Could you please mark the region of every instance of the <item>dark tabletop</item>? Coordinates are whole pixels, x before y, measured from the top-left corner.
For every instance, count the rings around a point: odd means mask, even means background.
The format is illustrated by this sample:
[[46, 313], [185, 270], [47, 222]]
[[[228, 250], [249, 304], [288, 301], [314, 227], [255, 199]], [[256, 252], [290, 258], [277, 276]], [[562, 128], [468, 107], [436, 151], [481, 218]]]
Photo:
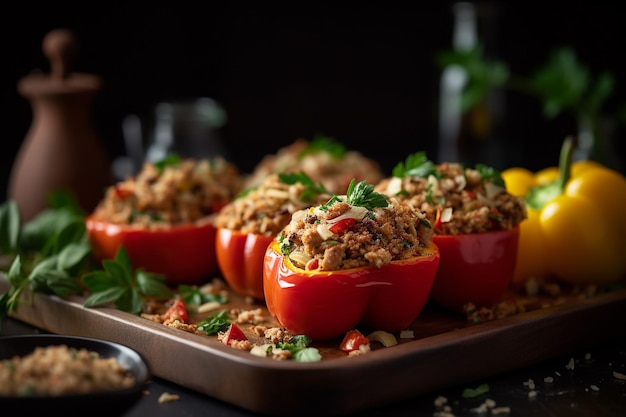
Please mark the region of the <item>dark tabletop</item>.
[[[617, 338], [607, 344], [601, 344], [592, 349], [576, 352], [512, 372], [497, 375], [490, 378], [426, 394], [397, 403], [358, 413], [359, 417], [376, 416], [448, 417], [471, 416], [541, 416], [622, 417], [626, 415], [626, 381], [613, 373], [626, 374], [626, 338]], [[220, 401], [154, 376], [146, 387], [146, 395], [123, 417], [166, 416], [209, 416], [238, 417], [258, 415], [231, 404]], [[2, 336], [46, 332], [14, 319], [6, 319], [0, 332]], [[464, 398], [463, 393], [466, 388], [477, 388], [483, 384], [487, 384], [489, 392], [473, 398]], [[159, 404], [158, 399], [162, 392], [179, 395], [178, 401]], [[481, 407], [491, 406], [491, 411], [480, 413]], [[302, 410], [291, 410], [293, 415], [303, 414]]]

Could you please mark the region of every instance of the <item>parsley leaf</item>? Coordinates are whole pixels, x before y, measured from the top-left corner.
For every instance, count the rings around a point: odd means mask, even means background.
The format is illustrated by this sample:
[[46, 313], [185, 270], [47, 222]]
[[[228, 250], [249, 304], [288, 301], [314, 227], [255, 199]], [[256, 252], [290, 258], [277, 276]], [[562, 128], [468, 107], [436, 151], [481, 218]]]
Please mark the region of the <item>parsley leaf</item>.
[[487, 182], [491, 182], [496, 185], [503, 187], [506, 187], [503, 179], [501, 176], [500, 172], [491, 167], [487, 166], [483, 164], [478, 164], [474, 167], [480, 174], [483, 180]]
[[490, 389], [488, 384], [482, 384], [475, 388], [466, 388], [464, 389], [462, 394], [463, 398], [474, 398], [489, 392], [489, 388]]
[[440, 176], [434, 163], [428, 159], [425, 152], [421, 151], [408, 155], [405, 162], [400, 162], [393, 168], [392, 175], [399, 178], [411, 177], [426, 178], [431, 175], [438, 177]]
[[155, 162], [154, 164], [160, 174], [164, 171], [166, 167], [178, 165], [181, 161], [181, 157], [177, 154], [174, 153], [170, 153], [160, 160]]
[[369, 210], [379, 207], [388, 207], [388, 200], [386, 195], [374, 191], [374, 186], [364, 181], [357, 183], [355, 179], [352, 179], [347, 191], [347, 203], [353, 206], [359, 206], [364, 207]]
[[289, 342], [280, 342], [275, 344], [276, 347], [283, 350], [287, 350], [291, 352], [291, 360], [298, 362], [315, 362], [320, 361], [322, 357], [318, 349], [313, 347], [308, 347], [312, 342], [311, 338], [305, 335], [297, 335], [292, 337]]
[[323, 184], [319, 183], [316, 184], [307, 174], [301, 171], [297, 173], [280, 173], [279, 176], [280, 181], [288, 185], [293, 185], [300, 182], [305, 188], [298, 197], [303, 201], [313, 201], [317, 195], [321, 194], [328, 193]]
[[317, 134], [312, 141], [308, 143], [307, 147], [299, 153], [297, 157], [299, 160], [310, 154], [314, 154], [324, 152], [329, 154], [333, 159], [338, 160], [342, 159], [345, 156], [346, 150], [345, 146], [333, 138]]
[[152, 296], [168, 298], [172, 297], [172, 293], [166, 283], [164, 276], [146, 272], [140, 268], [134, 274], [132, 265], [124, 248], [120, 247], [114, 259], [107, 259], [102, 261], [103, 270], [96, 270], [86, 274], [82, 278], [83, 283], [92, 293], [84, 302], [84, 307], [95, 307], [113, 303], [118, 309], [136, 314], [140, 314], [143, 310], [142, 301], [142, 296]]
[[207, 317], [197, 324], [197, 329], [204, 331], [208, 335], [215, 335], [222, 331], [226, 331], [230, 324], [230, 320], [228, 314], [226, 310], [222, 310], [214, 313], [212, 315]]
[[178, 291], [182, 300], [183, 300], [186, 305], [193, 306], [199, 306], [208, 302], [218, 301], [220, 304], [224, 304], [228, 302], [228, 298], [222, 294], [216, 293], [206, 293], [202, 291], [198, 288], [199, 287], [182, 284], [178, 286]]

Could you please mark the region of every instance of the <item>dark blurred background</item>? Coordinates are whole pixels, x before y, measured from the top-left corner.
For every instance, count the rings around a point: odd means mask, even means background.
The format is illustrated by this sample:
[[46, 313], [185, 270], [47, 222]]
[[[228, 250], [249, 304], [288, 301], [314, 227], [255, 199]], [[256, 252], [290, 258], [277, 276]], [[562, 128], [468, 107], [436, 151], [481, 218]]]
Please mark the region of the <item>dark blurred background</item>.
[[[71, 7], [48, 3], [1, 14], [3, 62], [1, 72], [2, 127], [0, 171], [0, 198], [6, 199], [6, 186], [13, 161], [31, 122], [31, 104], [16, 92], [16, 83], [35, 68], [48, 72], [50, 66], [40, 47], [44, 36], [55, 27], [74, 30], [81, 46], [73, 69], [99, 75], [105, 83], [93, 106], [94, 124], [112, 158], [124, 153], [122, 121], [127, 114], [148, 115], [158, 101], [188, 97], [210, 97], [221, 103], [229, 118], [220, 131], [229, 158], [248, 173], [261, 158], [300, 137], [309, 139], [321, 132], [379, 161], [386, 172], [409, 154], [424, 149], [432, 159], [438, 159], [438, 111], [441, 70], [435, 63], [435, 54], [451, 47], [454, 22], [451, 2], [422, 2], [400, 6], [379, 1], [370, 6], [347, 7], [324, 2], [291, 8], [205, 2], [199, 4], [179, 3], [149, 3], [141, 6], [84, 4]], [[579, 58], [594, 73], [609, 70], [617, 77], [617, 84], [609, 105], [616, 108], [626, 97], [626, 65], [623, 58], [626, 32], [626, 7], [616, 2], [604, 6], [598, 2], [570, 2], [551, 5], [514, 2], [476, 2], [479, 35], [489, 56], [506, 62], [514, 73], [527, 74], [546, 61], [552, 49], [566, 44], [575, 48]], [[481, 150], [471, 157], [501, 169], [521, 164], [533, 170], [556, 164], [561, 142], [566, 135], [577, 133], [575, 120], [565, 114], [550, 121], [543, 116], [538, 100], [508, 91], [497, 106], [498, 122], [492, 133], [473, 148]], [[625, 161], [624, 129], [619, 126], [613, 136], [617, 161]]]

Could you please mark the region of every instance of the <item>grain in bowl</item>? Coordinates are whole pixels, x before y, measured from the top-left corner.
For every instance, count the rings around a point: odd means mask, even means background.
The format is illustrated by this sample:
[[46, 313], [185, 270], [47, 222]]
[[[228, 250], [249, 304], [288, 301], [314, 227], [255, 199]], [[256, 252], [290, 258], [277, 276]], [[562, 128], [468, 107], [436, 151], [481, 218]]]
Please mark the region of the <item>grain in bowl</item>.
[[74, 394], [82, 394], [122, 389], [131, 387], [136, 383], [133, 375], [129, 373], [127, 368], [120, 364], [116, 358], [102, 358], [99, 353], [85, 348], [76, 348], [62, 344], [38, 347], [30, 354], [0, 360], [0, 396], [56, 396]]

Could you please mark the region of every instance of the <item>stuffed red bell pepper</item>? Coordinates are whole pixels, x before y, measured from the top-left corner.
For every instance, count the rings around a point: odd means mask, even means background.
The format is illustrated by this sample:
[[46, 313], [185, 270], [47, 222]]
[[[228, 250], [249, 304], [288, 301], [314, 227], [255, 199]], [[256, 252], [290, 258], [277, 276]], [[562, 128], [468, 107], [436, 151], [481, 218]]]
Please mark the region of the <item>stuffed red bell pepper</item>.
[[146, 163], [139, 174], [109, 187], [103, 199], [86, 221], [87, 234], [95, 256], [100, 259], [113, 259], [120, 246], [124, 247], [134, 267], [144, 269], [149, 272], [165, 275], [169, 285], [188, 284], [198, 284], [208, 280], [218, 270], [215, 252], [215, 229], [211, 218], [240, 191], [243, 182], [236, 167], [222, 158], [197, 160], [191, 159], [181, 160], [177, 157], [171, 156], [157, 163]]
[[406, 161], [398, 163], [394, 168], [392, 177], [385, 179], [376, 185], [376, 191], [398, 198], [424, 210], [427, 218], [433, 224], [434, 234], [433, 240], [440, 250], [441, 262], [431, 294], [431, 299], [443, 306], [455, 311], [466, 311], [475, 307], [491, 307], [502, 299], [509, 288], [515, 266], [519, 236], [519, 225], [526, 217], [526, 209], [522, 199], [508, 193], [499, 172], [479, 163], [473, 168], [466, 167], [459, 163], [448, 162], [435, 164], [427, 158], [423, 151], [408, 155]]
[[439, 251], [433, 243], [431, 226], [419, 210], [378, 193], [364, 181], [357, 183], [353, 179], [345, 196], [334, 196], [325, 204], [296, 212], [289, 223], [266, 250], [264, 272], [264, 293], [268, 310], [281, 325], [294, 334], [304, 334], [316, 341], [344, 336], [346, 332], [358, 326], [392, 332], [404, 330], [419, 316], [428, 298], [439, 263]]
[[291, 173], [271, 174], [259, 185], [247, 190], [223, 208], [215, 219], [216, 232], [216, 252], [218, 265], [227, 284], [238, 294], [264, 300], [263, 285], [263, 261], [266, 249], [273, 239], [289, 222], [293, 212], [328, 200], [330, 196], [322, 185], [314, 183], [305, 173]]

